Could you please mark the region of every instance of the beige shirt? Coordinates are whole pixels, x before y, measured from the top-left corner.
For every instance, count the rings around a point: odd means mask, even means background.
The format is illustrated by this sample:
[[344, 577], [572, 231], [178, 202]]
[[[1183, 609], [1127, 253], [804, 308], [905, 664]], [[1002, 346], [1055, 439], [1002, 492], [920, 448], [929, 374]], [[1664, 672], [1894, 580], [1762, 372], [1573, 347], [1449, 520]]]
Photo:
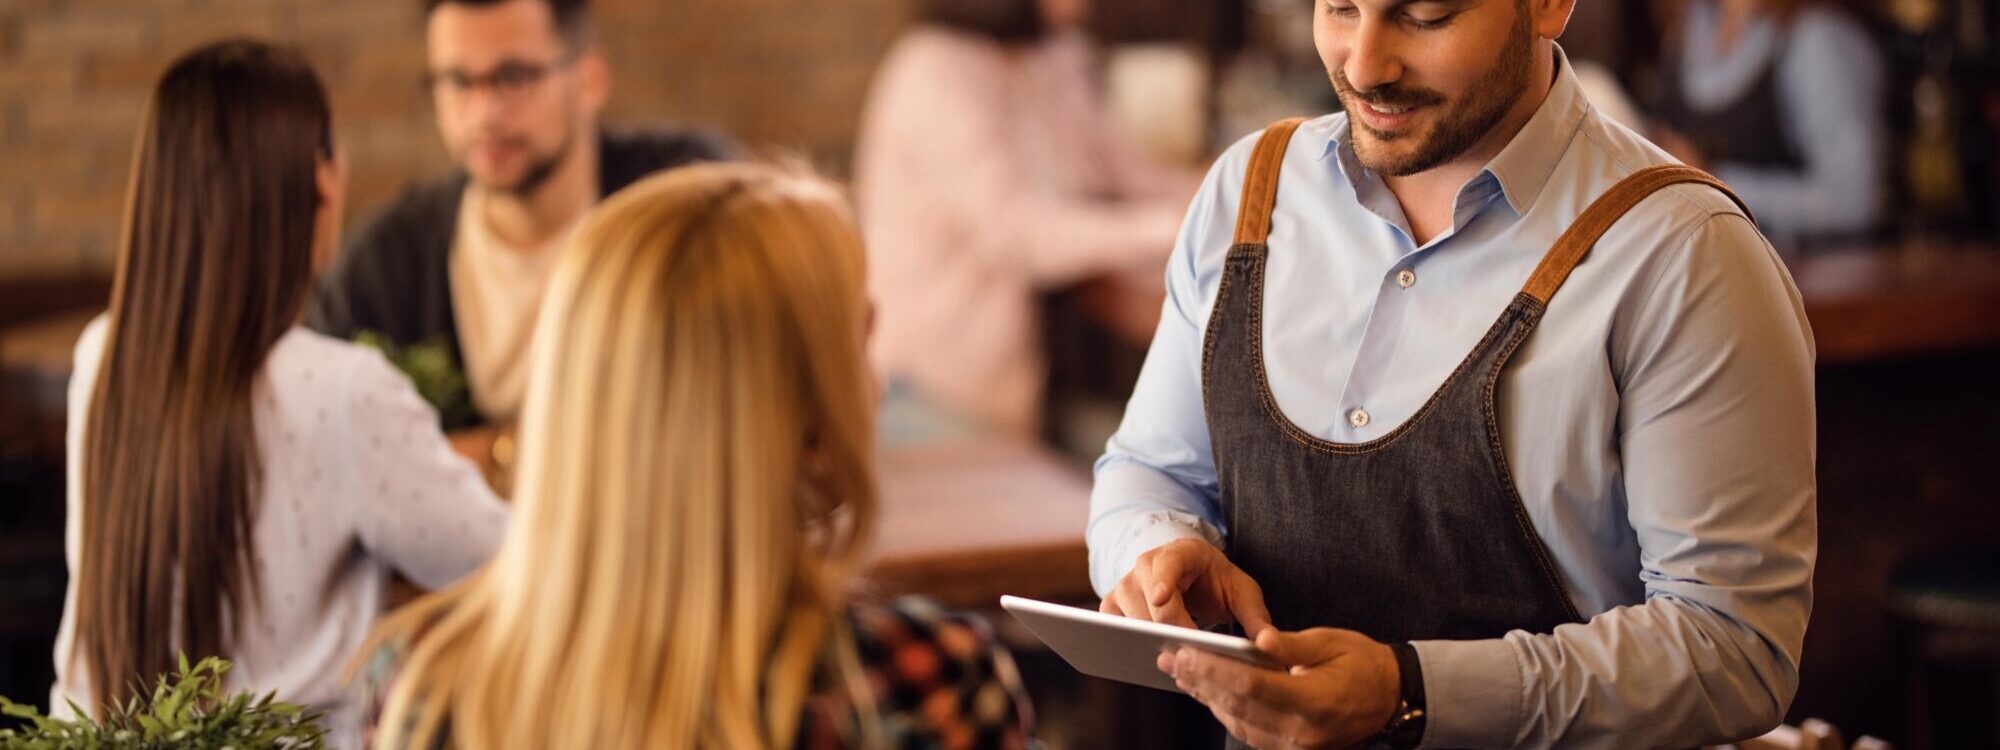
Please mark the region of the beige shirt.
[[483, 417], [496, 422], [511, 422], [518, 416], [524, 397], [529, 368], [528, 353], [537, 314], [561, 246], [582, 221], [582, 215], [536, 248], [516, 248], [493, 233], [484, 219], [486, 191], [469, 185], [462, 201], [448, 266], [452, 305], [473, 405]]

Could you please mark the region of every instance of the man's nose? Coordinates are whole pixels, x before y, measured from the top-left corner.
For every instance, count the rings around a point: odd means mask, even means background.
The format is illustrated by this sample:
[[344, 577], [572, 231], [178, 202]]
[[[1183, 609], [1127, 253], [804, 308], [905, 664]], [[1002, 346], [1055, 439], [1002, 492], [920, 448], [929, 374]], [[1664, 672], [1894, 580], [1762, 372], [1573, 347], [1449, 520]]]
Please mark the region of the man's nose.
[[1358, 92], [1367, 92], [1380, 86], [1398, 81], [1404, 71], [1398, 55], [1393, 31], [1381, 20], [1364, 17], [1356, 26], [1347, 58], [1343, 66], [1343, 71], [1349, 85]]

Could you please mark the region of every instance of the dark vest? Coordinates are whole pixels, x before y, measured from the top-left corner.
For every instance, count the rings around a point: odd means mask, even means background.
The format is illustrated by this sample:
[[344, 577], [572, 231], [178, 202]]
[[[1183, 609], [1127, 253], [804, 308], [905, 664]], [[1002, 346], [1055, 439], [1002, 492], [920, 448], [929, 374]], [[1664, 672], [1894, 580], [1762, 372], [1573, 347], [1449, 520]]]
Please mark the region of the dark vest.
[[1712, 164], [1728, 163], [1801, 170], [1804, 166], [1803, 157], [1786, 130], [1787, 119], [1777, 81], [1778, 67], [1786, 52], [1790, 35], [1782, 35], [1769, 63], [1747, 91], [1721, 108], [1713, 111], [1698, 110], [1689, 105], [1679, 59], [1669, 59], [1661, 65], [1663, 99], [1655, 109], [1663, 123], [1687, 137]]

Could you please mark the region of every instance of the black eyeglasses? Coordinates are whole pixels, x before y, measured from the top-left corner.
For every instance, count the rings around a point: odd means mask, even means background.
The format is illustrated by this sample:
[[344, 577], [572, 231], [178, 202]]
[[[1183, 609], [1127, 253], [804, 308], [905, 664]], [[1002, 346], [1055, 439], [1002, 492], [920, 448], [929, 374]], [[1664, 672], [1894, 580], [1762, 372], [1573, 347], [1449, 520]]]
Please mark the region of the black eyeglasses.
[[436, 97], [463, 97], [482, 87], [491, 89], [496, 97], [507, 99], [517, 98], [536, 87], [550, 75], [573, 64], [578, 58], [577, 53], [570, 53], [552, 62], [536, 63], [514, 60], [505, 61], [488, 73], [476, 74], [454, 69], [428, 72], [425, 77], [425, 86]]

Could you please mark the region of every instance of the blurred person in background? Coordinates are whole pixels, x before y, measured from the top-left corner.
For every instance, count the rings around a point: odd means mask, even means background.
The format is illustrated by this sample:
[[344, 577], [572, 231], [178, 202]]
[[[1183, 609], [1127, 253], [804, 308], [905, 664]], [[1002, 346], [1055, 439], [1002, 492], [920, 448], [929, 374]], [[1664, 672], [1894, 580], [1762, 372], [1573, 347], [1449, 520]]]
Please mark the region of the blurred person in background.
[[1200, 175], [1155, 164], [1115, 132], [1095, 85], [1090, 47], [1082, 29], [1089, 0], [925, 0], [921, 21], [893, 46], [877, 74], [861, 121], [856, 154], [857, 201], [871, 252], [869, 288], [881, 311], [874, 359], [890, 378], [892, 395], [912, 386], [919, 397], [1006, 433], [1030, 435], [1038, 429], [1046, 368], [1040, 342], [1039, 294], [1096, 276], [1157, 271], [1163, 264]]
[[229, 658], [228, 689], [267, 692], [325, 712], [330, 747], [358, 747], [362, 700], [340, 685], [340, 668], [356, 652], [381, 612], [391, 570], [431, 588], [446, 585], [485, 561], [501, 541], [508, 513], [471, 464], [452, 452], [429, 405], [377, 352], [307, 331], [298, 325], [313, 270], [335, 249], [347, 176], [334, 148], [328, 101], [318, 78], [294, 50], [235, 40], [197, 49], [173, 63], [156, 86], [142, 132], [109, 312], [89, 325], [78, 344], [69, 397], [67, 558], [70, 576], [57, 644], [51, 710], [66, 713], [69, 701], [92, 713], [172, 669], [178, 654]]
[[315, 293], [308, 323], [316, 329], [345, 339], [367, 334], [403, 358], [414, 352], [442, 365], [443, 373], [412, 373], [429, 387], [461, 451], [498, 470], [508, 459], [506, 435], [518, 414], [525, 387], [533, 322], [562, 242], [598, 200], [649, 173], [697, 161], [725, 158], [728, 146], [710, 137], [677, 131], [622, 135], [601, 131], [598, 120], [611, 91], [608, 64], [594, 37], [586, 0], [425, 0], [428, 76], [439, 132], [458, 170], [412, 187], [362, 227]]
[[383, 626], [384, 648], [367, 664], [368, 682], [386, 691], [374, 742], [384, 748], [784, 748], [1025, 748], [1030, 711], [1011, 660], [980, 623], [918, 600], [857, 601], [850, 585], [877, 518], [873, 383], [864, 352], [869, 316], [861, 242], [843, 197], [823, 181], [750, 164], [695, 166], [647, 179], [611, 199], [585, 222], [560, 260], [543, 318], [524, 418], [517, 524], [491, 566], [465, 584], [412, 604]]
[[1883, 218], [1885, 171], [1884, 61], [1876, 43], [1856, 20], [1831, 5], [1813, 0], [1679, 0], [1668, 6], [1668, 33], [1663, 49], [1653, 140], [1683, 162], [1709, 171], [1731, 186], [1747, 203], [1761, 228], [1782, 246], [1805, 240], [1861, 237], [1879, 227]]

